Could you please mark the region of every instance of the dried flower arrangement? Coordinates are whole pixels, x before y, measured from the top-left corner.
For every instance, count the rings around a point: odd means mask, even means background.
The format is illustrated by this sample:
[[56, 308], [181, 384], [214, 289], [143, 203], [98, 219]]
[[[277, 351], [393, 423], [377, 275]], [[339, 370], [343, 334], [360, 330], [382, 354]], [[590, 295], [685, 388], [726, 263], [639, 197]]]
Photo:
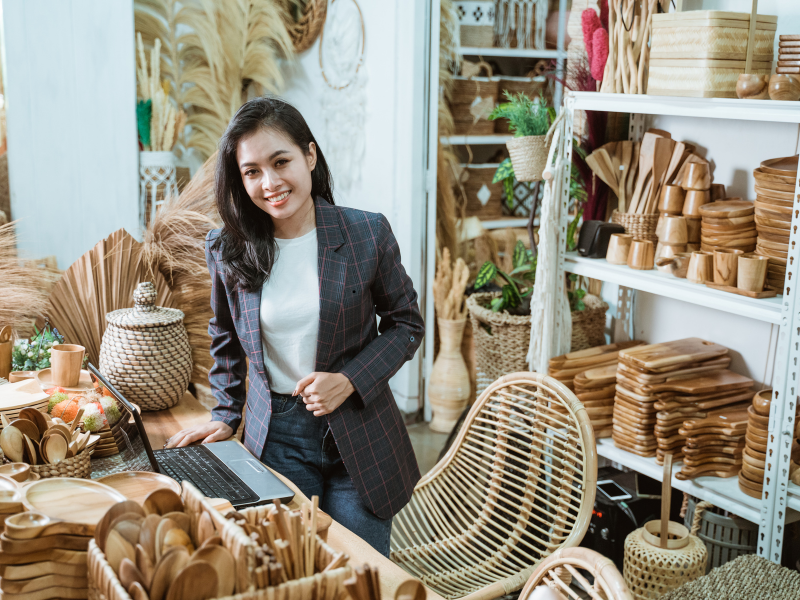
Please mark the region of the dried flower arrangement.
[[452, 264], [449, 250], [444, 248], [441, 259], [438, 264], [433, 289], [435, 306], [437, 317], [441, 319], [454, 320], [466, 319], [467, 311], [464, 294], [469, 276], [469, 270], [464, 260], [460, 257]]

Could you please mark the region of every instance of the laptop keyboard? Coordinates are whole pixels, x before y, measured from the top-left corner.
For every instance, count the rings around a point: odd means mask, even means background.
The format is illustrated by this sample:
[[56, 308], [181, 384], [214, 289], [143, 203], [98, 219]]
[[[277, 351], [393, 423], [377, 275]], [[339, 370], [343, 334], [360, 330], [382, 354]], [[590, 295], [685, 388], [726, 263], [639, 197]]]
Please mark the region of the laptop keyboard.
[[155, 455], [161, 472], [178, 481], [188, 480], [206, 496], [212, 498], [223, 498], [228, 500], [236, 506], [258, 503], [259, 498], [242, 480], [211, 452], [201, 446], [188, 446], [188, 447], [164, 449], [156, 451]]

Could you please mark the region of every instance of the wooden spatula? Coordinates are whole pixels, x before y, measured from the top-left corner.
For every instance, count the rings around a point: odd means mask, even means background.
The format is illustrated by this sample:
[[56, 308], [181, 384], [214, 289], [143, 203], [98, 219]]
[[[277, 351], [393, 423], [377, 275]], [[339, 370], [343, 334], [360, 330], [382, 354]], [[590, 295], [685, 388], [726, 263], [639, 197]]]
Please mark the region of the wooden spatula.
[[672, 485], [671, 487], [672, 465], [673, 456], [670, 452], [664, 456], [664, 464], [662, 486], [661, 511], [660, 530], [660, 536], [661, 548], [666, 549], [668, 545], [668, 530], [670, 514]]
[[620, 155], [620, 166], [618, 192], [618, 200], [619, 198], [618, 209], [622, 214], [626, 211], [628, 196], [627, 194], [628, 180], [633, 178], [630, 172], [631, 167], [633, 147], [635, 145], [631, 142], [622, 142], [619, 147]]
[[648, 176], [652, 173], [654, 161], [655, 149], [655, 144], [657, 139], [664, 137], [660, 131], [656, 130], [651, 130], [644, 134], [641, 144], [639, 156], [639, 172], [636, 185], [628, 212], [640, 212], [638, 208], [643, 196], [644, 189], [647, 182]]
[[656, 212], [657, 199], [661, 189], [664, 177], [669, 167], [675, 142], [669, 138], [660, 138], [656, 140], [654, 153], [652, 182], [651, 191], [644, 202], [640, 202], [637, 208], [641, 214], [650, 214]]

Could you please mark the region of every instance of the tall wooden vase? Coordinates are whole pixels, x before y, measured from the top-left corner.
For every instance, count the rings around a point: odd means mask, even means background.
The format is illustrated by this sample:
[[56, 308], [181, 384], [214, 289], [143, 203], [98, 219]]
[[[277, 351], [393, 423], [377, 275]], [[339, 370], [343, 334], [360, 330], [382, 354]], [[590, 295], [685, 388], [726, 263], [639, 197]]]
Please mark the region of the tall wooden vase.
[[440, 349], [434, 362], [430, 378], [429, 393], [433, 417], [430, 427], [432, 431], [450, 433], [467, 404], [470, 394], [469, 374], [461, 352], [461, 345], [466, 319], [456, 320], [449, 320], [438, 318], [437, 322], [439, 327]]

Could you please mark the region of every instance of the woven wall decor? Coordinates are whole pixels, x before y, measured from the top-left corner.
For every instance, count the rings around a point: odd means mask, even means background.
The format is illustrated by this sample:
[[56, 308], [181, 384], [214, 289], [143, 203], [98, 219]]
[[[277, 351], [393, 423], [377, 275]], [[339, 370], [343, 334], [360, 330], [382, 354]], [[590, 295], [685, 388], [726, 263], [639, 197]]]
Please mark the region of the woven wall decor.
[[172, 407], [179, 401], [187, 389], [192, 368], [191, 351], [186, 330], [183, 324], [184, 314], [181, 310], [156, 306], [156, 290], [151, 282], [143, 282], [138, 285], [134, 295], [135, 306], [131, 309], [116, 310], [107, 314], [108, 325], [104, 334], [100, 354], [100, 371], [128, 400], [138, 403], [142, 410], [160, 410]]
[[293, 43], [295, 52], [299, 54], [309, 49], [314, 43], [319, 36], [325, 22], [327, 11], [327, 0], [307, 0], [304, 7], [301, 15], [297, 22], [288, 28], [288, 31]]

